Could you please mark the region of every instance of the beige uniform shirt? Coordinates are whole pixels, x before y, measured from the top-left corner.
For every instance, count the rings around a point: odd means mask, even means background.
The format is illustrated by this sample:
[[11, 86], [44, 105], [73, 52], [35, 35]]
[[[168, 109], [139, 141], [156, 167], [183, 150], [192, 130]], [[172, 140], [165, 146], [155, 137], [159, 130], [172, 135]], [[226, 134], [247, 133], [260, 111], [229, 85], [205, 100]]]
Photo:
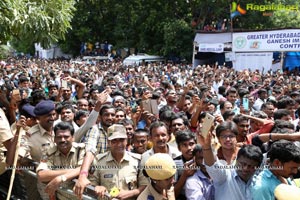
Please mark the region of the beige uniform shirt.
[[[70, 169], [74, 169], [82, 165], [83, 159], [85, 155], [85, 145], [82, 143], [72, 143], [72, 147], [70, 150], [69, 154], [65, 156], [64, 154], [60, 153], [56, 146], [53, 147], [49, 149], [47, 153], [48, 157], [47, 163], [45, 163], [41, 162], [37, 168], [37, 172], [41, 170], [57, 170]], [[76, 199], [75, 196], [70, 195], [62, 191], [57, 191], [57, 199], [63, 200], [72, 199]], [[73, 188], [74, 184], [72, 181], [68, 181], [60, 185], [62, 188], [71, 189]]]
[[167, 195], [167, 197], [164, 196], [156, 191], [151, 184], [149, 184], [142, 193], [138, 196], [137, 200], [169, 200], [175, 200], [175, 198], [174, 187], [168, 190]]
[[4, 147], [3, 142], [7, 141], [13, 138], [14, 137], [10, 128], [10, 125], [8, 120], [3, 110], [0, 107], [0, 174], [2, 174], [5, 170], [6, 164], [5, 159], [4, 152], [6, 152], [6, 148]]
[[14, 137], [13, 136], [13, 135], [11, 131], [9, 122], [3, 110], [0, 107], [0, 143], [2, 147], [3, 142], [4, 142]]
[[54, 133], [52, 132], [50, 133], [43, 128], [39, 123], [28, 130], [28, 134], [24, 136], [23, 140], [21, 140], [25, 142], [22, 142], [19, 154], [23, 157], [27, 156], [32, 158], [35, 161], [39, 162], [41, 158], [42, 154], [42, 145], [45, 144], [49, 144], [51, 148], [52, 147], [54, 146]]
[[[88, 178], [94, 186], [100, 185], [103, 186], [109, 191], [114, 187], [118, 188], [120, 190], [132, 190], [137, 188], [142, 185], [147, 185], [148, 182], [146, 177], [142, 173], [139, 169], [140, 156], [139, 154], [131, 153], [126, 151], [122, 161], [119, 163], [116, 162], [112, 155], [110, 151], [102, 154], [97, 155], [94, 163], [95, 171], [93, 175]], [[129, 199], [135, 199], [134, 197]]]

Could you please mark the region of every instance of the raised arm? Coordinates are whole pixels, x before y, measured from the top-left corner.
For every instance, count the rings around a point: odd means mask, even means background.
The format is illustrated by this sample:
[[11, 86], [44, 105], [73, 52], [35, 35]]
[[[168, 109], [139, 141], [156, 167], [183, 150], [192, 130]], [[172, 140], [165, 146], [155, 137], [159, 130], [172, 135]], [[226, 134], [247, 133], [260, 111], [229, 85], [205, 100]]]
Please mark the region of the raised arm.
[[216, 161], [215, 156], [214, 156], [211, 144], [212, 133], [209, 133], [207, 137], [205, 138], [202, 136], [200, 132], [199, 133], [198, 131], [197, 136], [198, 141], [202, 147], [204, 161], [207, 166], [212, 166]]
[[108, 97], [106, 90], [103, 91], [103, 92], [99, 94], [98, 99], [96, 103], [95, 107], [84, 124], [75, 132], [74, 136], [74, 140], [75, 142], [79, 142], [86, 132], [96, 123], [99, 113], [101, 107], [106, 101]]

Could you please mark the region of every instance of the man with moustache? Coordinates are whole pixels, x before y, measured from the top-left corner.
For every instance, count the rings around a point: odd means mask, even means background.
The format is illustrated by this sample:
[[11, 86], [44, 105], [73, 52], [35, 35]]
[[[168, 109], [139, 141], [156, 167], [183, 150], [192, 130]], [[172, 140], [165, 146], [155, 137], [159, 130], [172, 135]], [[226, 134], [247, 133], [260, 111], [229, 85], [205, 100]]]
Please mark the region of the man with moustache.
[[268, 119], [272, 120], [273, 118], [275, 107], [273, 103], [271, 102], [266, 102], [264, 103], [263, 103], [261, 107], [261, 111], [262, 111], [267, 114], [268, 118]]
[[189, 129], [189, 123], [188, 119], [185, 114], [180, 114], [176, 113], [172, 116], [170, 125], [171, 131], [171, 138], [168, 144], [176, 148], [178, 148], [176, 141], [176, 138], [175, 140], [178, 131], [190, 130]]
[[[34, 111], [35, 116], [38, 120], [38, 124], [37, 124], [29, 129], [24, 137], [22, 137], [23, 141], [19, 150], [19, 155], [22, 157], [27, 157], [32, 158], [35, 162], [40, 162], [42, 155], [42, 150], [45, 148], [49, 148], [54, 146], [54, 138], [53, 127], [54, 121], [56, 117], [55, 105], [54, 105], [53, 101], [47, 100], [42, 100], [35, 106]], [[30, 190], [31, 197], [30, 198], [34, 199], [38, 199], [40, 198], [45, 199], [49, 199], [49, 197], [44, 191], [43, 184], [39, 180], [36, 184], [35, 179], [28, 175], [25, 175], [25, 182], [31, 184], [26, 187], [31, 189]], [[32, 188], [32, 186], [37, 184], [37, 188]], [[41, 197], [39, 197], [37, 190], [40, 192]]]
[[256, 177], [251, 189], [252, 194], [253, 196], [253, 200], [264, 200], [275, 199], [274, 192], [276, 187], [282, 183], [284, 184], [293, 185], [291, 178], [298, 173], [298, 169], [300, 166], [300, 148], [293, 142], [284, 140], [280, 140], [273, 143], [270, 149], [266, 156], [270, 159], [269, 165]]
[[77, 103], [77, 109], [80, 110], [88, 111], [88, 100], [87, 100], [83, 98], [82, 98], [78, 100]]
[[42, 146], [47, 145], [50, 147], [54, 146], [53, 137], [54, 139], [53, 126], [56, 115], [55, 108], [53, 101], [47, 100], [43, 100], [37, 104], [34, 109], [34, 115], [35, 113], [37, 120], [38, 118], [38, 124], [30, 128], [27, 132], [28, 134], [23, 138], [24, 142], [20, 149], [19, 153], [22, 157], [29, 156], [35, 161], [39, 162], [41, 158], [42, 154]]
[[[92, 185], [95, 185], [95, 192], [99, 195], [100, 199], [105, 198], [105, 194], [110, 193], [112, 198], [121, 199], [126, 199], [130, 200], [136, 198], [146, 186], [148, 181], [145, 176], [141, 173], [139, 173], [139, 163], [141, 156], [138, 154], [136, 154], [126, 151], [127, 136], [126, 129], [123, 125], [118, 124], [114, 124], [107, 129], [109, 150], [107, 152], [97, 155], [94, 162], [94, 166], [96, 170], [93, 175], [89, 177]], [[112, 190], [116, 191], [112, 194]]]
[[237, 125], [238, 135], [236, 137], [237, 142], [240, 143], [247, 144], [251, 144], [251, 142], [247, 137], [248, 133], [249, 135], [250, 125], [250, 120], [246, 116], [239, 114], [235, 116], [234, 115], [233, 122]]
[[79, 175], [80, 171], [80, 166], [82, 163], [85, 153], [85, 145], [82, 143], [77, 143], [73, 142], [74, 128], [70, 123], [66, 122], [59, 122], [54, 128], [55, 138], [54, 136], [54, 141], [56, 145], [47, 151], [47, 162], [41, 162], [38, 167], [36, 171], [37, 171], [38, 179], [43, 182], [47, 183], [45, 191], [51, 196], [55, 196], [55, 192], [57, 192], [56, 195], [57, 199], [61, 200], [65, 200], [70, 199], [75, 197], [73, 195], [69, 195], [60, 191], [57, 191], [59, 186], [66, 188], [71, 189], [74, 185], [71, 180]]
[[90, 129], [86, 135], [86, 138], [84, 139], [86, 146], [86, 155], [84, 159], [78, 181], [73, 189], [75, 193], [78, 197], [81, 197], [84, 189], [86, 186], [90, 184], [90, 182], [87, 178], [88, 174], [88, 172], [93, 161], [95, 156], [101, 153], [105, 153], [107, 151], [108, 147], [108, 143], [107, 138], [108, 138], [107, 131], [108, 127], [112, 125], [113, 125], [115, 114], [115, 110], [114, 106], [108, 104], [104, 104], [101, 108], [99, 112], [99, 115], [96, 124]]
[[144, 166], [145, 163], [150, 156], [156, 153], [165, 153], [169, 155], [173, 159], [181, 155], [181, 153], [176, 149], [168, 144], [169, 136], [165, 123], [158, 121], [154, 121], [150, 126], [150, 141], [152, 141], [153, 145], [153, 147], [144, 153], [143, 152], [142, 157], [141, 166]]
[[75, 130], [75, 132], [79, 129], [78, 125], [74, 122], [75, 112], [75, 110], [71, 103], [65, 103], [64, 105], [63, 103], [60, 114], [60, 119], [56, 120], [54, 125], [55, 125], [60, 122], [62, 121], [67, 122], [68, 122], [73, 125], [73, 126]]
[[119, 95], [117, 96], [115, 96], [113, 100], [113, 103], [114, 107], [120, 107], [124, 109], [126, 109], [126, 101], [124, 97]]

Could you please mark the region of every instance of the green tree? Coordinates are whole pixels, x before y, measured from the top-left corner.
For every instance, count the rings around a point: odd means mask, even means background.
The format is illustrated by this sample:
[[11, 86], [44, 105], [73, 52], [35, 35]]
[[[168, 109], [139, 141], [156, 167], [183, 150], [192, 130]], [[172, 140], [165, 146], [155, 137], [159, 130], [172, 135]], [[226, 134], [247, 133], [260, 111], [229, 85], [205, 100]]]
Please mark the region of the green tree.
[[[97, 41], [102, 42], [107, 41], [115, 46], [115, 48], [135, 48], [142, 52], [153, 54], [165, 55], [170, 52], [178, 52], [178, 50], [170, 50], [170, 48], [165, 48], [165, 43], [164, 38], [167, 33], [164, 32], [171, 30], [165, 25], [174, 20], [186, 23], [176, 23], [184, 27], [172, 26], [172, 30], [179, 33], [186, 29], [191, 20], [189, 4], [185, 1], [169, 1], [153, 0], [149, 1], [139, 0], [125, 0], [121, 1], [111, 0], [91, 0], [87, 1], [79, 0], [76, 6], [77, 10], [72, 24], [73, 30], [67, 34], [68, 41], [62, 42], [66, 50], [69, 49], [75, 54], [79, 54], [79, 49], [81, 42], [91, 41], [93, 43]], [[181, 39], [188, 39], [188, 41], [184, 41], [185, 44], [192, 44], [193, 35], [189, 33], [188, 37], [184, 37]], [[182, 41], [174, 40], [173, 43], [181, 43]], [[181, 49], [181, 51], [190, 51], [190, 49]], [[178, 47], [181, 45], [175, 45]]]
[[[299, 27], [300, 22], [299, 11], [294, 11], [296, 10], [290, 11], [284, 10], [266, 11], [262, 12], [262, 11], [249, 10], [245, 15], [238, 17], [233, 20], [234, 27], [235, 29], [252, 30], [261, 30], [281, 28], [291, 28], [291, 27], [295, 28]], [[280, 4], [287, 5], [295, 5], [299, 4], [300, 0], [275, 0], [271, 1], [267, 0], [252, 0], [251, 3], [258, 5], [268, 5], [273, 3], [276, 5]], [[239, 2], [244, 9], [249, 1], [245, 0], [241, 0], [237, 2]], [[264, 14], [270, 14], [265, 16]]]
[[[74, 55], [78, 55], [81, 42], [102, 42], [107, 41], [115, 46], [113, 48], [137, 48], [138, 52], [142, 52], [167, 56], [172, 55], [183, 57], [190, 60], [192, 52], [192, 45], [195, 31], [203, 30], [205, 26], [210, 25], [219, 31], [231, 31], [231, 25], [234, 31], [241, 30], [257, 30], [284, 27], [299, 27], [299, 13], [293, 14], [286, 12], [275, 11], [271, 17], [263, 16], [261, 12], [255, 11], [249, 11], [244, 15], [234, 18], [231, 24], [230, 13], [230, 6], [233, 0], [186, 0], [182, 1], [166, 0], [124, 0], [120, 1], [114, 0], [77, 0], [76, 7], [77, 10], [72, 21], [72, 30], [68, 32], [66, 36], [67, 40], [61, 43], [65, 50], [70, 52]], [[262, 4], [266, 4], [271, 1], [265, 0], [252, 0], [251, 3]], [[293, 2], [299, 2], [299, 0], [277, 0], [276, 2], [288, 3]], [[244, 0], [236, 0], [235, 2], [240, 3], [243, 8], [248, 1]], [[224, 20], [226, 25], [224, 30], [219, 30]]]
[[163, 28], [164, 32], [164, 38], [163, 46], [162, 51], [163, 49], [163, 55], [176, 55], [182, 58], [191, 58], [192, 56], [193, 48], [192, 50], [193, 44], [192, 38], [194, 37], [194, 33], [191, 28], [190, 24], [183, 20], [178, 19], [173, 21], [167, 22], [165, 23]]
[[[300, 12], [299, 10], [295, 11], [296, 10], [291, 11], [285, 10], [280, 10], [282, 11], [278, 11], [274, 12], [273, 16], [271, 16], [272, 20], [272, 26], [278, 28], [299, 28], [300, 26]], [[297, 5], [299, 6], [300, 1], [298, 0], [275, 0], [276, 3], [283, 3], [286, 5]]]
[[2, 0], [0, 3], [0, 39], [2, 43], [14, 37], [18, 40], [26, 41], [26, 43], [31, 44], [35, 42], [39, 42], [45, 47], [49, 46], [51, 43], [56, 42], [60, 39], [64, 39], [66, 33], [70, 30], [71, 26], [70, 22], [71, 22], [75, 9], [74, 5], [76, 0], [46, 0], [48, 1], [40, 0]]

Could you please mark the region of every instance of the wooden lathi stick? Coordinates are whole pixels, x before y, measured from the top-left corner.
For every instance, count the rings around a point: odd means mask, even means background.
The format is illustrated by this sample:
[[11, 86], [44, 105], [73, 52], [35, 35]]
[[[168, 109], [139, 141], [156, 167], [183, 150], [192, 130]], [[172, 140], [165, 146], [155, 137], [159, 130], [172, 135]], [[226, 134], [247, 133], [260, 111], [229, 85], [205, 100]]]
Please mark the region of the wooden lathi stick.
[[16, 149], [14, 157], [13, 167], [11, 176], [9, 188], [6, 200], [9, 200], [11, 195], [13, 185], [15, 177], [16, 167], [18, 159], [20, 143], [21, 141], [22, 134], [20, 134], [20, 128], [22, 127], [17, 127], [16, 135], [17, 134], [18, 134], [17, 145], [16, 144]]

